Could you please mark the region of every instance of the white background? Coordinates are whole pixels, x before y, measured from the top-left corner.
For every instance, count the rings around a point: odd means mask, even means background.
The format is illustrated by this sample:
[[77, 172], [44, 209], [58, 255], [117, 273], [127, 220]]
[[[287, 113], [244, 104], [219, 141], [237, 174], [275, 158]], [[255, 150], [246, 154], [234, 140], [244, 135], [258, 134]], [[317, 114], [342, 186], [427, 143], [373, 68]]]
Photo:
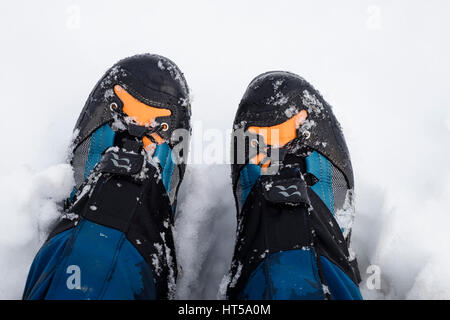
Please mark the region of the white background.
[[[185, 74], [193, 95], [193, 120], [207, 128], [225, 130], [230, 128], [239, 101], [247, 85], [253, 77], [267, 70], [288, 70], [299, 74], [316, 86], [332, 106], [344, 129], [352, 158], [356, 178], [357, 214], [354, 230], [353, 246], [358, 256], [364, 280], [361, 286], [365, 298], [381, 299], [450, 298], [450, 237], [449, 233], [450, 183], [449, 157], [450, 111], [449, 77], [450, 73], [450, 1], [439, 0], [238, 1], [35, 1], [0, 1], [0, 84], [1, 88], [0, 147], [0, 298], [20, 298], [29, 266], [46, 235], [49, 223], [58, 216], [56, 203], [70, 193], [72, 180], [70, 168], [64, 164], [66, 151], [76, 119], [91, 89], [107, 68], [121, 58], [138, 53], [151, 52], [166, 56], [176, 62]], [[177, 252], [183, 271], [178, 284], [178, 298], [215, 298], [219, 282], [228, 267], [234, 239], [234, 210], [228, 166], [190, 166], [180, 196], [180, 218], [177, 222]], [[380, 266], [382, 283], [380, 290], [369, 290], [366, 285], [366, 268], [372, 264]]]

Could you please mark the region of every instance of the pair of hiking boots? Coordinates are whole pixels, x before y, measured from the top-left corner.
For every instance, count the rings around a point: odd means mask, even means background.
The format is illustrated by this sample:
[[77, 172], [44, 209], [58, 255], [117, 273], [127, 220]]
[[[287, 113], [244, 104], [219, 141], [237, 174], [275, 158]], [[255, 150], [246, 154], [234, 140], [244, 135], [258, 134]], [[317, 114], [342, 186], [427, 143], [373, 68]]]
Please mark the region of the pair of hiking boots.
[[[65, 206], [65, 212], [37, 256], [31, 268], [24, 294], [25, 299], [162, 299], [174, 297], [178, 270], [172, 231], [175, 214], [178, 190], [185, 173], [189, 146], [191, 109], [188, 86], [182, 73], [172, 61], [159, 55], [145, 54], [123, 59], [107, 71], [92, 91], [76, 124], [71, 158], [76, 184]], [[353, 209], [353, 174], [350, 158], [342, 132], [330, 106], [308, 82], [293, 73], [276, 71], [261, 74], [250, 83], [238, 108], [233, 125], [232, 150], [232, 182], [237, 211], [236, 245], [230, 271], [222, 288], [229, 299], [348, 299], [360, 297], [357, 285], [360, 280], [356, 261], [349, 248]]]

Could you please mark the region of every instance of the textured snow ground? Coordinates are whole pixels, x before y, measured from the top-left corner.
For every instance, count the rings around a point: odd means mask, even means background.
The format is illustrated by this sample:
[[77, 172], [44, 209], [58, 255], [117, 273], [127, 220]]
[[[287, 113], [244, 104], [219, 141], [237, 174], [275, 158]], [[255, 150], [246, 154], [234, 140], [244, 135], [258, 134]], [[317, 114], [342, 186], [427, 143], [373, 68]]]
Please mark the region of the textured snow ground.
[[[264, 1], [246, 2], [216, 1], [180, 2], [128, 1], [126, 8], [117, 1], [41, 1], [0, 2], [0, 31], [3, 45], [0, 53], [2, 98], [0, 180], [0, 298], [20, 299], [29, 266], [58, 213], [58, 203], [69, 194], [73, 180], [70, 167], [65, 164], [65, 151], [70, 140], [72, 128], [90, 90], [104, 71], [118, 59], [135, 53], [150, 52], [165, 55], [175, 61], [185, 74], [194, 96], [193, 117], [205, 129], [215, 129], [218, 134], [230, 128], [237, 105], [247, 85], [253, 77], [267, 70], [280, 69], [298, 73], [315, 85], [332, 105], [344, 129], [352, 157], [356, 178], [357, 213], [353, 234], [353, 246], [358, 258], [363, 278], [361, 286], [364, 297], [370, 299], [399, 299], [450, 298], [450, 236], [447, 229], [450, 224], [450, 94], [448, 88], [450, 45], [450, 3], [446, 1], [378, 1], [374, 0], [316, 1]], [[179, 214], [176, 226], [177, 255], [183, 270], [178, 285], [178, 298], [215, 298], [221, 278], [228, 268], [234, 243], [235, 213], [227, 165], [191, 165], [181, 188]], [[366, 281], [375, 264], [381, 273], [381, 289], [370, 289]], [[197, 128], [193, 135], [202, 136], [203, 132]]]

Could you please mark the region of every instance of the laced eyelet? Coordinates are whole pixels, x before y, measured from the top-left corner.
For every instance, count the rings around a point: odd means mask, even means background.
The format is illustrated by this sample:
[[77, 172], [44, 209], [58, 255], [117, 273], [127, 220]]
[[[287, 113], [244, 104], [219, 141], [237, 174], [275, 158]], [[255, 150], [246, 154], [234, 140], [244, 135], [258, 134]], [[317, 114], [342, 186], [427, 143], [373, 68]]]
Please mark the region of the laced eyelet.
[[309, 139], [311, 135], [310, 131], [303, 131], [302, 134], [305, 139]]
[[167, 131], [169, 129], [169, 125], [168, 124], [164, 122], [164, 123], [161, 124], [162, 128], [163, 131]]
[[113, 102], [109, 105], [110, 110], [112, 111], [116, 111], [118, 107], [117, 103]]
[[252, 139], [251, 141], [251, 145], [254, 147], [257, 147], [259, 143], [260, 142], [256, 139]]

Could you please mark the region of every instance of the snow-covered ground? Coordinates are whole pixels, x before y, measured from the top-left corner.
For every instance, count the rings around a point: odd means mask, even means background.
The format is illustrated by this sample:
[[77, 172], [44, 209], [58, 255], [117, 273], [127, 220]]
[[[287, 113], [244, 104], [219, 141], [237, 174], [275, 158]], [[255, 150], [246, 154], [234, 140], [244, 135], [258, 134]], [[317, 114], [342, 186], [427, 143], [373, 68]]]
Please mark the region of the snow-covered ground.
[[[269, 1], [83, 1], [79, 0], [27, 1], [0, 1], [0, 31], [2, 42], [0, 53], [1, 116], [0, 121], [0, 298], [20, 299], [30, 263], [46, 236], [50, 224], [58, 215], [58, 203], [69, 194], [73, 181], [70, 165], [65, 164], [66, 151], [76, 119], [92, 87], [107, 68], [120, 58], [142, 52], [158, 53], [174, 60], [184, 72], [193, 94], [194, 136], [204, 140], [205, 151], [213, 140], [224, 148], [223, 159], [226, 155], [226, 141], [219, 142], [230, 127], [239, 101], [247, 85], [253, 77], [267, 70], [281, 69], [298, 73], [315, 85], [332, 105], [344, 129], [352, 157], [356, 180], [357, 214], [353, 234], [353, 247], [358, 257], [363, 278], [361, 286], [364, 297], [370, 299], [399, 299], [450, 298], [450, 154], [450, 93], [448, 87], [450, 72], [450, 2], [417, 0]], [[228, 165], [198, 164], [189, 166], [181, 191], [176, 233], [177, 255], [183, 269], [178, 285], [178, 298], [215, 298], [221, 278], [228, 268], [234, 243], [235, 216]], [[366, 280], [375, 270], [381, 273], [380, 289], [371, 289]]]

